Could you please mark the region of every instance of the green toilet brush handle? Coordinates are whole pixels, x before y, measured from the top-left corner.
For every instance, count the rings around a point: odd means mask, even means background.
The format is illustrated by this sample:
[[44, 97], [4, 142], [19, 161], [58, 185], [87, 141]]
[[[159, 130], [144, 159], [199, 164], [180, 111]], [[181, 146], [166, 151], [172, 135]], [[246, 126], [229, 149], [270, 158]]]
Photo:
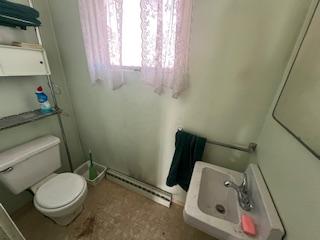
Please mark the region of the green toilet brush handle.
[[89, 170], [89, 178], [90, 180], [94, 180], [97, 176], [97, 172], [93, 163], [93, 158], [91, 150], [89, 150], [89, 159], [90, 163]]
[[89, 150], [89, 156], [90, 166], [93, 166], [93, 159], [91, 150]]

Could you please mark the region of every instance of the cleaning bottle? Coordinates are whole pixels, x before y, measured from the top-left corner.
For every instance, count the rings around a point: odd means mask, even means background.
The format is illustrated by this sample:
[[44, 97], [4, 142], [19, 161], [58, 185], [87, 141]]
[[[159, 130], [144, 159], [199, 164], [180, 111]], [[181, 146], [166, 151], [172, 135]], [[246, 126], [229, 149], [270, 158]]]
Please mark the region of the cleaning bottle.
[[89, 151], [89, 180], [94, 180], [97, 176], [97, 172], [94, 165], [93, 164], [93, 160], [92, 153], [93, 152]]
[[52, 112], [52, 108], [48, 100], [48, 99], [47, 95], [43, 92], [43, 88], [40, 86], [39, 86], [36, 91], [35, 93], [37, 97], [38, 101], [40, 104], [40, 109], [42, 113], [47, 113]]

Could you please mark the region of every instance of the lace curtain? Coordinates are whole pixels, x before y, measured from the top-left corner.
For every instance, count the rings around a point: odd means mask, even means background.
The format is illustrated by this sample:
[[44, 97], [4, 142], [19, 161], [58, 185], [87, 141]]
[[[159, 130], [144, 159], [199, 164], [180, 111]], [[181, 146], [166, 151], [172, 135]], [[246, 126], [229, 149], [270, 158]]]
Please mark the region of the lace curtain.
[[122, 0], [80, 0], [79, 3], [80, 17], [84, 43], [89, 71], [92, 83], [99, 80], [110, 85], [112, 89], [120, 88], [125, 82], [123, 75], [123, 70], [118, 66], [121, 66], [122, 60]]
[[[136, 26], [141, 28], [141, 35], [142, 39], [141, 50], [141, 77], [144, 82], [154, 87], [155, 91], [160, 94], [166, 87], [172, 89], [174, 97], [178, 97], [181, 92], [188, 86], [188, 58], [191, 18], [192, 0], [140, 0], [140, 6], [141, 26]], [[122, 58], [122, 28], [123, 0], [79, 0], [79, 4], [81, 23], [89, 70], [92, 81], [101, 80], [110, 82], [113, 89], [118, 88], [124, 84]]]
[[154, 87], [156, 92], [161, 93], [165, 86], [173, 90], [173, 96], [176, 97], [188, 86], [188, 56], [190, 31], [192, 0], [141, 0], [142, 53], [142, 62], [141, 71], [143, 80]]

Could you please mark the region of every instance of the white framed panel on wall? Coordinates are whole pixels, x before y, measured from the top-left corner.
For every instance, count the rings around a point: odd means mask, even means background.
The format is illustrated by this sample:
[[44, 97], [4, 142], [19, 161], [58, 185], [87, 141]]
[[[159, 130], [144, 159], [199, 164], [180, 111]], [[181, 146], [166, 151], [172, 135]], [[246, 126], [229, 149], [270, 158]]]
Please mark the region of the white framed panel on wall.
[[44, 49], [30, 48], [19, 47], [7, 45], [0, 45], [0, 76], [27, 76], [46, 75], [50, 75], [50, 70], [45, 50]]

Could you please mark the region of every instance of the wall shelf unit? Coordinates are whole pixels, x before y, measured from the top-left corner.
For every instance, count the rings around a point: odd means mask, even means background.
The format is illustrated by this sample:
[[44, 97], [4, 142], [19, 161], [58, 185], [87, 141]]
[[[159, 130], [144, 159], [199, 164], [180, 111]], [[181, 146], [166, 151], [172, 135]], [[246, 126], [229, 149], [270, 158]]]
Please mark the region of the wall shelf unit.
[[42, 113], [39, 108], [36, 110], [30, 111], [14, 115], [3, 117], [5, 118], [0, 118], [0, 131], [6, 129], [14, 127], [21, 125], [39, 120], [45, 118], [58, 114], [62, 113], [62, 109], [53, 109], [53, 111], [48, 113]]
[[[42, 113], [39, 109], [0, 118], [0, 131], [3, 130], [39, 120], [45, 118], [55, 115], [57, 116], [58, 122], [61, 132], [61, 134], [65, 148], [70, 169], [73, 173], [73, 166], [70, 152], [61, 116], [62, 110], [59, 108], [54, 89], [53, 83], [50, 76], [51, 74], [49, 65], [45, 49], [42, 46], [42, 41], [39, 28], [35, 27], [35, 32], [38, 42], [37, 44], [32, 43], [19, 46], [3, 45], [0, 44], [0, 77], [35, 76], [42, 76], [46, 77], [52, 98], [53, 104], [53, 111], [48, 113]], [[32, 0], [28, 0], [29, 6], [33, 8], [33, 4]]]

